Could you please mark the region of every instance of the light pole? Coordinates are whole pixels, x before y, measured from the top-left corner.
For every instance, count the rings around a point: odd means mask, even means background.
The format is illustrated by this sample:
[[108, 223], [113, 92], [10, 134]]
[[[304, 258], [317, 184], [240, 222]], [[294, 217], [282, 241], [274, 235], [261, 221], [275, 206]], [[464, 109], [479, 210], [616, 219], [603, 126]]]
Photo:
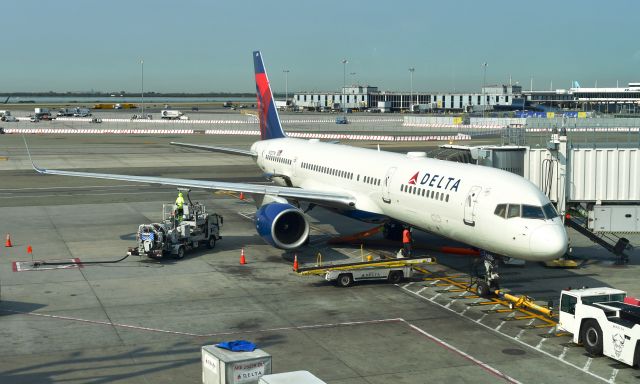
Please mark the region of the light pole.
[[487, 106], [487, 104], [485, 96], [486, 78], [486, 74], [487, 62], [485, 62], [481, 65], [483, 65], [483, 76], [482, 95], [482, 99], [485, 104], [483, 108], [483, 119], [485, 116]]
[[344, 105], [344, 111], [346, 114], [346, 96], [345, 92], [346, 84], [346, 65], [348, 62], [349, 61], [345, 58], [341, 61], [343, 65], [343, 81], [342, 96], [342, 100], [341, 100]]
[[285, 75], [285, 109], [287, 108], [288, 104], [288, 73], [291, 71], [287, 69], [284, 69], [283, 72]]
[[415, 68], [413, 67], [408, 68], [408, 69], [410, 73], [410, 99], [409, 106], [410, 112], [413, 112], [412, 108], [413, 102], [413, 74], [415, 70]]
[[141, 59], [141, 106], [141, 111], [142, 117], [143, 119], [145, 115], [144, 114], [144, 61], [145, 60]]

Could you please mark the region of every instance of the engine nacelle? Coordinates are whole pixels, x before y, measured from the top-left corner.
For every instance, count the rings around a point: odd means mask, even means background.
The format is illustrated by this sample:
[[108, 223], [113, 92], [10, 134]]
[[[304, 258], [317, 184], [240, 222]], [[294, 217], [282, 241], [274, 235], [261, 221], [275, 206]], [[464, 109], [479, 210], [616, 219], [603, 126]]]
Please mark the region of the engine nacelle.
[[259, 235], [268, 243], [278, 248], [288, 250], [297, 248], [302, 245], [307, 241], [309, 234], [309, 225], [302, 211], [290, 204], [274, 202], [264, 205], [258, 209], [255, 219], [256, 228]]

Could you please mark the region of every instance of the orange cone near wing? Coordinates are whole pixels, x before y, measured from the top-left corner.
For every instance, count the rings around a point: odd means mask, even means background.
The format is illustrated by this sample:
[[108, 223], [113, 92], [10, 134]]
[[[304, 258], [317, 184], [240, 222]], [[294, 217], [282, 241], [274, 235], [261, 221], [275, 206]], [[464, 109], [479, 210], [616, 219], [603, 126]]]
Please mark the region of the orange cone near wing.
[[240, 263], [242, 265], [247, 264], [244, 251], [244, 248], [241, 248]]

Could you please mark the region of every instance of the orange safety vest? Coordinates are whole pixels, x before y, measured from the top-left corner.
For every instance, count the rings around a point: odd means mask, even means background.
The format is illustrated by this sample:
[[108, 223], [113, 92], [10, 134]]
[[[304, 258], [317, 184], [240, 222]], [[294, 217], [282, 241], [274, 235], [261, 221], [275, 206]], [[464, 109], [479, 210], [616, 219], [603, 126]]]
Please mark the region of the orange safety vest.
[[403, 232], [403, 243], [410, 243], [411, 241], [411, 235], [409, 230], [407, 229], [406, 228]]

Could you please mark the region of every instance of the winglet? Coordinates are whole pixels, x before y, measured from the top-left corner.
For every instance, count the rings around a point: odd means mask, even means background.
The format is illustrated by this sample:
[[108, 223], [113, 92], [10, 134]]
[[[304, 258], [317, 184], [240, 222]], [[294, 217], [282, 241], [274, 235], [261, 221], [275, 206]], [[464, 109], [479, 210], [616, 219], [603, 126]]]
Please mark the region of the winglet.
[[261, 138], [263, 140], [286, 137], [281, 125], [277, 110], [273, 96], [260, 51], [254, 51], [253, 53], [255, 76], [257, 96], [257, 105]]
[[31, 156], [29, 148], [25, 137], [23, 133], [22, 137], [25, 145], [29, 160], [31, 163], [34, 170], [39, 173], [46, 173], [46, 170], [38, 167], [33, 161]]

